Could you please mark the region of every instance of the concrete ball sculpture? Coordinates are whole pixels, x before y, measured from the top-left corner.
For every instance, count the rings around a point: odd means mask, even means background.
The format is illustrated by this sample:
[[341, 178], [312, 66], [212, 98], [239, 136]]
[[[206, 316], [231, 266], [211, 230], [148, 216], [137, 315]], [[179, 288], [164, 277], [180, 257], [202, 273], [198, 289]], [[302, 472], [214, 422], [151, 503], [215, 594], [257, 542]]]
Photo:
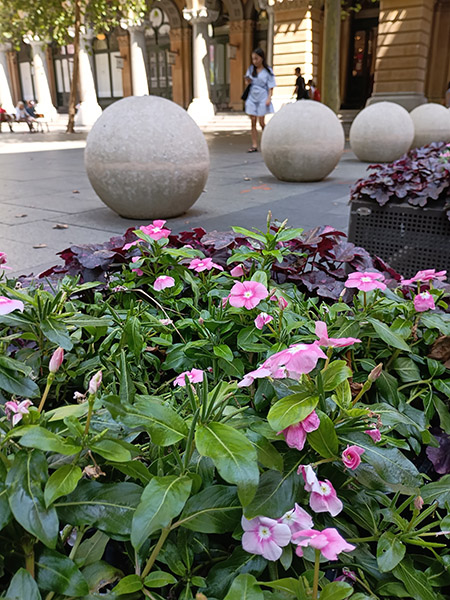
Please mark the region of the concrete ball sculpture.
[[356, 117], [351, 125], [349, 138], [352, 150], [360, 161], [369, 162], [391, 162], [398, 159], [409, 150], [414, 136], [414, 128], [412, 120], [407, 110], [398, 104], [390, 102], [378, 102], [370, 105], [362, 110]]
[[283, 106], [271, 119], [263, 131], [261, 147], [263, 158], [267, 167], [277, 179], [284, 181], [298, 182], [317, 181], [323, 180], [335, 167], [343, 154], [345, 140], [342, 126], [334, 112], [322, 103], [310, 100], [303, 100]]
[[178, 105], [164, 98], [151, 96], [125, 98], [109, 106], [97, 121], [88, 135], [85, 153], [85, 165], [89, 179], [95, 191], [103, 202], [114, 211], [125, 218], [142, 219], [169, 218], [182, 214], [194, 204], [204, 189], [209, 170], [209, 152], [204, 136], [190, 116]]
[[419, 147], [434, 142], [450, 142], [450, 110], [439, 104], [433, 103], [429, 103], [420, 105], [411, 111], [410, 115], [413, 121], [415, 133], [412, 148]]

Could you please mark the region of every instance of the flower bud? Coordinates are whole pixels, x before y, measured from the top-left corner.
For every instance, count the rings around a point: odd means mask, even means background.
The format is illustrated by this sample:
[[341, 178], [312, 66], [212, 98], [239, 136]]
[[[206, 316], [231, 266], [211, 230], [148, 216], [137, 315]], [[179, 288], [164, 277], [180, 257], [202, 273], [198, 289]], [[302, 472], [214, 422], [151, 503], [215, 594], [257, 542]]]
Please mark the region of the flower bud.
[[417, 496], [414, 500], [414, 505], [415, 509], [419, 511], [422, 509], [424, 502], [423, 498], [421, 496]]
[[54, 352], [50, 360], [49, 365], [49, 369], [50, 373], [56, 373], [59, 369], [64, 359], [64, 350], [60, 347], [58, 347]]
[[95, 394], [98, 390], [100, 387], [102, 380], [102, 371], [100, 370], [92, 377], [89, 383], [89, 387], [88, 390], [91, 395]]
[[377, 379], [378, 379], [382, 372], [383, 367], [383, 363], [379, 363], [369, 374], [368, 379], [368, 381], [373, 382]]

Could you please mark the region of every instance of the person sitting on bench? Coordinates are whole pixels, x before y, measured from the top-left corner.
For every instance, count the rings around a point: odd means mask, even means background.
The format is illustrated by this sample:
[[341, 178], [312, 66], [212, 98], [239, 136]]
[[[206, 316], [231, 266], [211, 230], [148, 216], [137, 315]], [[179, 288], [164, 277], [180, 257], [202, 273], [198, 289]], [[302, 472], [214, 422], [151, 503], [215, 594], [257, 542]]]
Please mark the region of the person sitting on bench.
[[14, 118], [13, 116], [8, 114], [4, 108], [2, 107], [2, 103], [0, 103], [0, 133], [1, 131], [1, 126], [3, 122], [7, 122], [9, 126], [10, 131], [13, 132], [12, 125], [13, 120], [14, 122]]
[[34, 132], [33, 123], [35, 120], [25, 109], [25, 104], [21, 101], [19, 101], [16, 107], [16, 122], [26, 122], [29, 128], [30, 132]]

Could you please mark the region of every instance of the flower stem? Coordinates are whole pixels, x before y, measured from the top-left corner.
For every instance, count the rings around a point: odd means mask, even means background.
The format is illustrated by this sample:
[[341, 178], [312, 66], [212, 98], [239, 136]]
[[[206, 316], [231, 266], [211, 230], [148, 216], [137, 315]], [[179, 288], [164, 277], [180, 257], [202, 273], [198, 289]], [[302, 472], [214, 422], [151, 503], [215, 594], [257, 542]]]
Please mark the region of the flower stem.
[[95, 398], [95, 394], [90, 394], [88, 400], [88, 413], [84, 431], [84, 436], [86, 437], [89, 431], [89, 428], [92, 415]]
[[147, 576], [151, 569], [170, 532], [170, 523], [169, 526], [162, 529], [160, 537], [147, 562], [143, 571], [142, 572], [141, 577], [144, 578]]
[[45, 404], [47, 397], [54, 379], [54, 373], [49, 373], [48, 377], [47, 378], [47, 383], [43, 394], [38, 408], [38, 412], [41, 413]]
[[23, 548], [25, 556], [25, 565], [26, 569], [33, 578], [35, 577], [35, 563], [34, 546], [33, 542], [23, 544]]
[[318, 584], [319, 580], [320, 560], [320, 550], [315, 550], [315, 557], [314, 572], [313, 585], [312, 596], [312, 600], [317, 600], [318, 598]]

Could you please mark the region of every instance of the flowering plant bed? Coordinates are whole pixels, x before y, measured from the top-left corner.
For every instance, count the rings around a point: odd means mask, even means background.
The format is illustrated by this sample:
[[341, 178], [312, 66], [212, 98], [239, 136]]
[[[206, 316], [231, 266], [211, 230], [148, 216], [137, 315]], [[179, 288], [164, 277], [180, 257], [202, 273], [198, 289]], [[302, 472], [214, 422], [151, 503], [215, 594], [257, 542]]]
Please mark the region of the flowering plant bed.
[[[449, 600], [449, 467], [450, 321], [445, 273], [429, 269], [406, 281], [384, 266], [365, 268], [364, 261], [343, 280], [336, 302], [323, 301], [292, 272], [282, 277], [279, 269], [297, 250], [293, 245], [302, 233], [283, 224], [260, 233], [235, 228], [248, 242], [208, 256], [192, 239], [169, 244], [163, 221], [136, 230], [120, 253], [124, 264], [100, 269], [102, 283], [67, 276], [44, 287], [36, 280], [24, 289], [8, 278], [0, 281], [0, 398], [4, 411], [0, 421], [0, 584], [8, 599], [59, 600], [63, 598], [185, 600], [315, 600], [416, 598], [420, 600]], [[316, 233], [319, 245], [328, 232]]]

